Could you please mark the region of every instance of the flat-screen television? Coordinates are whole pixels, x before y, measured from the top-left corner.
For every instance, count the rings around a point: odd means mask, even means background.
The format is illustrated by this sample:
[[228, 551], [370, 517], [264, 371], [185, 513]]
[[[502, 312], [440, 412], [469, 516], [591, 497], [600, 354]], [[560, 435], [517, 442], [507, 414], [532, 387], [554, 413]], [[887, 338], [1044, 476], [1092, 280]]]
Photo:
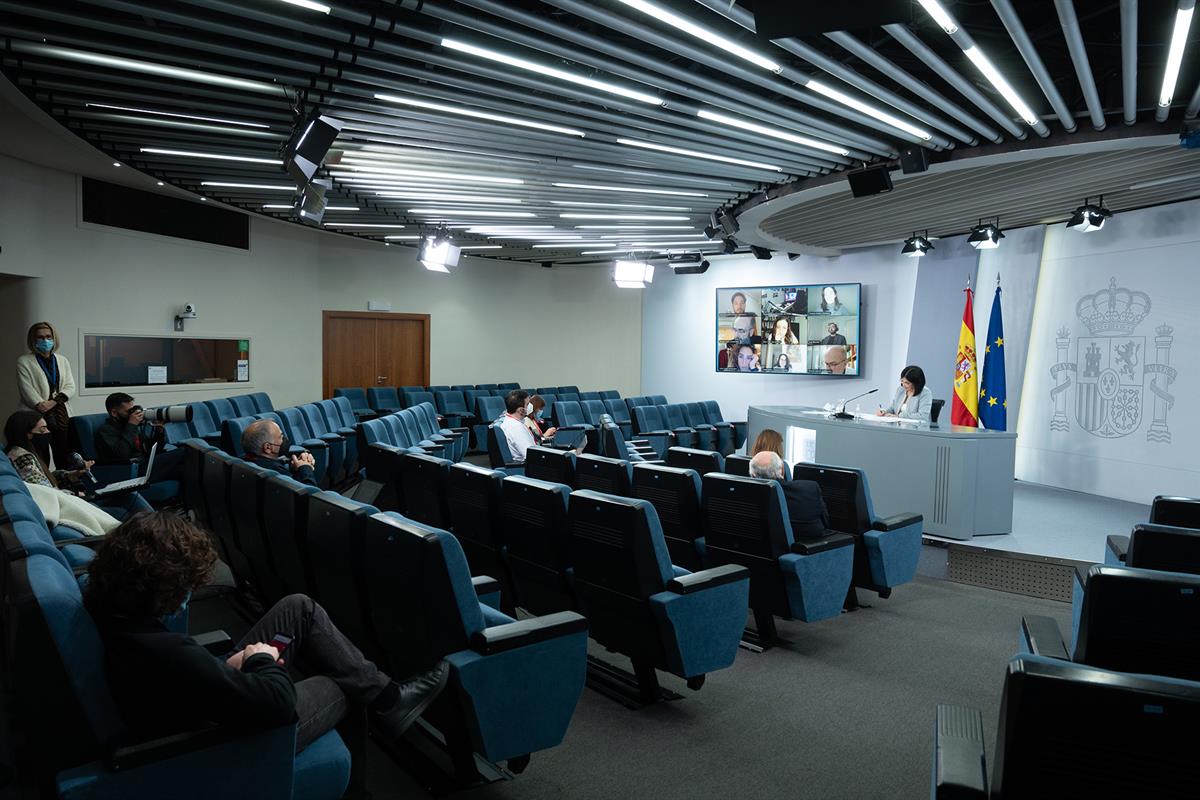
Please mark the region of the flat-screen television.
[[850, 377], [861, 375], [862, 361], [860, 329], [861, 283], [839, 283], [716, 289], [716, 370], [720, 372], [755, 373], [778, 375], [826, 375]]

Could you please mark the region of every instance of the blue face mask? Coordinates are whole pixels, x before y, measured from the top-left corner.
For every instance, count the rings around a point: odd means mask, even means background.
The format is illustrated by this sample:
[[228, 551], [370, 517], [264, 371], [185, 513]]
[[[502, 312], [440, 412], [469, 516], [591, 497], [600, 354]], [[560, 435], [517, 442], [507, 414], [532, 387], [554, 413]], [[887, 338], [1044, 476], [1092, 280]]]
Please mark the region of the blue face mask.
[[51, 352], [54, 349], [55, 343], [53, 339], [43, 339], [37, 341], [35, 344], [36, 349], [42, 353], [47, 354]]

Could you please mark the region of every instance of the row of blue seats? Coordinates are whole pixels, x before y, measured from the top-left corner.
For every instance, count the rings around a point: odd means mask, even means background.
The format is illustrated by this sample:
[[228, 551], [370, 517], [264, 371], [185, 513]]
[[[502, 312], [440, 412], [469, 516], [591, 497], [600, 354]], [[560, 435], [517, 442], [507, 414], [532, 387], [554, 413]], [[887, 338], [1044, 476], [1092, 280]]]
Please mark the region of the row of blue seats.
[[[1103, 563], [1075, 570], [1072, 634], [1068, 642], [1052, 617], [1022, 617], [1017, 655], [1008, 666], [990, 788], [982, 737], [982, 716], [979, 710], [954, 706], [937, 708], [933, 797], [1000, 798], [1038, 796], [1108, 796], [1153, 790], [1154, 797], [1194, 795], [1198, 775], [1188, 737], [1200, 719], [1200, 544], [1200, 498], [1157, 497], [1151, 506], [1150, 523], [1135, 525], [1130, 536], [1108, 536]], [[1113, 741], [1122, 741], [1119, 758], [1110, 758]], [[1065, 735], [1072, 744], [1067, 750], [1060, 748]]]

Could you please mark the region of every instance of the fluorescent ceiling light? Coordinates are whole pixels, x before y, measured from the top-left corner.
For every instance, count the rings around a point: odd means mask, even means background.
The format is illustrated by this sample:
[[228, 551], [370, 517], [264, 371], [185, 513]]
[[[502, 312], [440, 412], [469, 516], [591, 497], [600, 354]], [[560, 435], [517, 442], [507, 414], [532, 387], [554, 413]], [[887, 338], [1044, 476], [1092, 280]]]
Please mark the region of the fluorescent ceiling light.
[[1194, 7], [1178, 9], [1176, 14], [1158, 105], [1166, 108], [1171, 105], [1194, 10]]
[[730, 126], [759, 133], [764, 135], [843, 156], [849, 155], [849, 151], [845, 148], [806, 137], [793, 134], [784, 131], [700, 108], [697, 112], [698, 117]]
[[776, 74], [782, 72], [783, 67], [770, 59], [688, 19], [644, 0], [619, 0], [624, 4], [638, 10], [699, 39]]
[[515, 198], [503, 198], [480, 195], [461, 195], [431, 191], [396, 191], [392, 189], [375, 192], [377, 196], [386, 198], [424, 200], [449, 203], [478, 203], [503, 205], [512, 204], [521, 204], [522, 200]]
[[581, 130], [534, 121], [508, 115], [491, 113], [455, 106], [428, 102], [394, 95], [382, 94], [374, 94], [375, 99], [425, 109], [519, 126], [580, 137], [586, 137], [585, 132]]
[[532, 249], [570, 249], [599, 246], [605, 244], [604, 242], [594, 241], [575, 241], [573, 242], [545, 243], [534, 244]]
[[1039, 122], [1038, 117], [994, 66], [983, 52], [976, 45], [964, 49], [964, 52], [980, 71], [993, 85], [1022, 119], [1028, 124], [1033, 125]]
[[96, 103], [86, 103], [84, 107], [89, 107], [162, 116], [207, 122], [267, 129], [268, 125], [264, 124], [219, 118], [178, 113], [155, 110]]
[[472, 225], [468, 226], [472, 231], [489, 232], [518, 231], [541, 230], [550, 230], [555, 227], [551, 225]]
[[924, 130], [878, 108], [868, 104], [816, 80], [809, 80], [804, 86], [814, 91], [891, 126], [904, 131], [924, 140], [931, 140], [932, 134], [928, 131]]
[[682, 148], [637, 140], [618, 138], [616, 143], [624, 145], [715, 161], [739, 165], [771, 171], [782, 172], [782, 168], [777, 166], [753, 161], [729, 157]]
[[292, 5], [326, 14], [329, 14], [332, 10], [330, 6], [308, 0], [282, 0], [282, 2]]
[[297, 188], [293, 185], [265, 184], [260, 184], [233, 182], [207, 181], [202, 181], [200, 186], [245, 189], [254, 189], [295, 192]]
[[273, 159], [222, 154], [147, 147], [141, 147], [140, 152], [153, 154], [218, 160], [275, 165], [282, 165], [282, 159]]
[[[327, 206], [323, 211], [330, 212], [348, 212], [361, 210], [356, 206]], [[266, 204], [261, 207], [265, 210], [294, 210], [296, 206], [288, 204]]]
[[53, 46], [42, 46], [39, 50], [39, 54], [54, 58], [141, 73], [263, 93], [277, 94], [282, 90], [279, 85], [258, 81], [247, 80], [186, 68], [162, 65], [157, 63]]
[[408, 226], [401, 224], [362, 223], [361, 223], [324, 222], [326, 227], [350, 228], [375, 229], [402, 229]]
[[677, 196], [700, 197], [705, 198], [710, 195], [704, 193], [671, 189], [659, 189], [612, 185], [600, 185], [569, 183], [556, 183], [551, 184], [555, 187], [587, 190], [652, 194]]
[[676, 211], [687, 212], [693, 210], [688, 207], [683, 207], [652, 205], [646, 205], [615, 203], [568, 201], [560, 201], [550, 200], [550, 204], [555, 205], [577, 207], [631, 208], [634, 209], [644, 209], [662, 211]]
[[493, 183], [512, 185], [520, 185], [525, 182], [520, 179], [491, 176], [408, 169], [395, 167], [363, 166], [353, 163], [347, 164], [344, 158], [341, 166], [346, 167], [358, 173], [366, 172], [374, 174], [424, 178], [434, 180]]
[[441, 42], [442, 46], [452, 50], [466, 53], [547, 76], [658, 106], [666, 105], [664, 100], [657, 96], [627, 88], [623, 86], [592, 78], [472, 45], [457, 40], [443, 38]]
[[920, 4], [939, 26], [948, 34], [952, 34], [958, 31], [958, 25], [950, 15], [940, 4], [937, 0], [917, 0]]
[[417, 240], [423, 237], [417, 234], [409, 234], [407, 235], [386, 235], [382, 238], [386, 240]]
[[609, 220], [636, 220], [659, 221], [687, 221], [690, 217], [684, 216], [659, 215], [617, 214], [566, 213], [561, 213], [559, 218], [568, 219]]
[[489, 249], [487, 250], [496, 249], [503, 249], [503, 245], [460, 245], [460, 250], [466, 250], [473, 249], [480, 250]]
[[611, 254], [618, 251], [615, 247], [604, 250], [597, 250], [583, 251], [580, 255]]
[[623, 241], [618, 247], [652, 248], [675, 247], [686, 247], [690, 248], [711, 247], [719, 247], [723, 245], [720, 241], [715, 242], [709, 241], [705, 242], [683, 241], [641, 241], [627, 242]]
[[411, 214], [443, 216], [456, 216], [469, 218], [476, 217], [528, 218], [533, 218], [537, 215], [531, 212], [519, 211], [484, 210], [466, 209], [416, 208], [411, 208], [406, 211]]
[[631, 224], [604, 225], [594, 224], [574, 226], [578, 229], [611, 230], [694, 230], [696, 226], [688, 225], [653, 225]]

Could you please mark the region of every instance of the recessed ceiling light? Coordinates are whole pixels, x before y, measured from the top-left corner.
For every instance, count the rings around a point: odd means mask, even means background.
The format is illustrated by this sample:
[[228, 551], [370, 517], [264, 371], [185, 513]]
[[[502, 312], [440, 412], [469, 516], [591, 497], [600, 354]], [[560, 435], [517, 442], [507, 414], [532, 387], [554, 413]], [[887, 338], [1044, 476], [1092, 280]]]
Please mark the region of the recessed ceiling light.
[[164, 186], [164, 182], [162, 181], [157, 181], [156, 184], [158, 186]]
[[123, 165], [119, 162], [115, 161], [111, 163], [113, 167], [120, 167]]

